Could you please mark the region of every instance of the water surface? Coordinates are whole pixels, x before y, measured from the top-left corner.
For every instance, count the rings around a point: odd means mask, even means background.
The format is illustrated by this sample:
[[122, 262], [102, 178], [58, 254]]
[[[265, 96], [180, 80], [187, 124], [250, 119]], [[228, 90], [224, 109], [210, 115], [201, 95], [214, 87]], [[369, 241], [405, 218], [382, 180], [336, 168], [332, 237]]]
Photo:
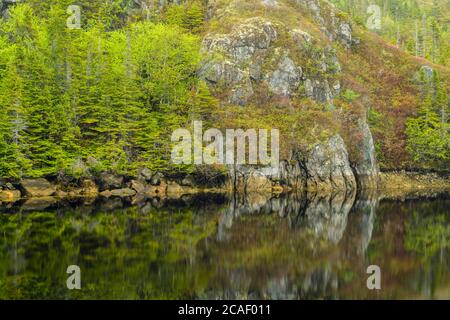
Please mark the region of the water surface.
[[[376, 195], [292, 195], [276, 197], [254, 194], [246, 196], [203, 195], [175, 200], [148, 199], [132, 205], [119, 199], [103, 200], [87, 203], [81, 200], [63, 203], [26, 203], [13, 206], [0, 206], [0, 299], [268, 299], [352, 299], [357, 298], [394, 299], [450, 299], [450, 196], [446, 194], [400, 200], [380, 200]], [[82, 290], [68, 290], [66, 286], [68, 265], [78, 265], [81, 269]], [[367, 290], [368, 265], [378, 265], [382, 271], [381, 290]]]

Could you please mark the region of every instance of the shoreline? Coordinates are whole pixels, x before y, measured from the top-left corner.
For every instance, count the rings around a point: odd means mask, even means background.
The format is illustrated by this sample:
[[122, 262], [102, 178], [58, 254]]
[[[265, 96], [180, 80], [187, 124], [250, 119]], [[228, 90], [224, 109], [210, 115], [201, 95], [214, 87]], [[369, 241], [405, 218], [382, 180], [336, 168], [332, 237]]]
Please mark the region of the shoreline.
[[413, 194], [418, 196], [433, 193], [450, 191], [450, 176], [443, 176], [436, 173], [431, 173], [409, 172], [402, 171], [398, 172], [384, 172], [380, 173], [378, 190], [384, 198], [404, 198], [405, 196]]
[[[72, 186], [61, 184], [54, 184], [42, 178], [24, 180], [17, 184], [5, 183], [0, 190], [0, 205], [6, 205], [21, 201], [45, 202], [49, 201], [54, 202], [73, 199], [122, 198], [132, 199], [132, 203], [136, 203], [147, 198], [160, 198], [177, 199], [187, 195], [205, 194], [262, 193], [275, 195], [295, 193], [317, 194], [347, 192], [347, 190], [298, 190], [274, 184], [271, 189], [252, 190], [246, 191], [234, 190], [228, 182], [219, 187], [207, 187], [195, 186], [192, 181], [184, 179], [181, 183], [161, 178], [151, 184], [141, 180], [132, 179], [127, 182], [121, 181], [111, 182], [109, 187], [102, 186], [90, 179], [83, 180], [79, 186]], [[382, 198], [403, 199], [409, 195], [424, 196], [434, 193], [450, 192], [450, 176], [445, 176], [434, 173], [424, 173], [400, 171], [398, 172], [380, 172], [377, 188], [359, 188], [356, 192], [360, 194], [376, 194]]]

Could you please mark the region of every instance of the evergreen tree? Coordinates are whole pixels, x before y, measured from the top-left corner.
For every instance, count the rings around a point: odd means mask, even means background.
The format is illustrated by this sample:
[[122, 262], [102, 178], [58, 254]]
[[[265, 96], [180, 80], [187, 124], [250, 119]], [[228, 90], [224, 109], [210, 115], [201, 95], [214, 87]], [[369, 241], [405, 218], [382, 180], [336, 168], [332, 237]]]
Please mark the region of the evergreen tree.
[[448, 151], [450, 148], [450, 126], [447, 117], [449, 107], [448, 102], [448, 98], [444, 86], [442, 85], [436, 72], [434, 70], [432, 78], [428, 87], [424, 101], [419, 111], [418, 117], [408, 119], [406, 124], [407, 142], [407, 148], [416, 163], [430, 167], [438, 167], [442, 169], [448, 168], [450, 161], [450, 155]]
[[[21, 177], [29, 166], [29, 163], [24, 157], [21, 151], [23, 131], [25, 128], [25, 117], [21, 102], [23, 91], [21, 78], [19, 77], [15, 63], [16, 59], [15, 56], [16, 52], [15, 47], [8, 43], [6, 36], [0, 36], [0, 93], [0, 131], [0, 177]], [[2, 29], [6, 26], [2, 25]]]

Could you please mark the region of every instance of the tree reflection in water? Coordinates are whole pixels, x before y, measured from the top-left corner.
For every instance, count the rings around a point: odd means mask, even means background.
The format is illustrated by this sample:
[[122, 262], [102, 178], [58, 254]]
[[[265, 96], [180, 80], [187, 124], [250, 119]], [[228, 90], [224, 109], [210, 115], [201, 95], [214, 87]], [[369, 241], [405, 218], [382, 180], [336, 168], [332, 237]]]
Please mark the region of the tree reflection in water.
[[[403, 200], [379, 200], [378, 195], [347, 193], [329, 194], [292, 194], [281, 196], [262, 194], [234, 195], [202, 195], [177, 199], [141, 199], [132, 205], [130, 201], [115, 199], [90, 202], [77, 201], [70, 203], [45, 202], [20, 204], [14, 207], [0, 208], [0, 299], [32, 298], [87, 299], [121, 298], [130, 299], [182, 298], [261, 299], [376, 298], [450, 298], [450, 273], [448, 251], [450, 235], [449, 196]], [[82, 291], [68, 291], [65, 286], [67, 265], [78, 264], [82, 271]], [[382, 272], [382, 291], [371, 291], [366, 288], [366, 267], [372, 264], [380, 265]]]

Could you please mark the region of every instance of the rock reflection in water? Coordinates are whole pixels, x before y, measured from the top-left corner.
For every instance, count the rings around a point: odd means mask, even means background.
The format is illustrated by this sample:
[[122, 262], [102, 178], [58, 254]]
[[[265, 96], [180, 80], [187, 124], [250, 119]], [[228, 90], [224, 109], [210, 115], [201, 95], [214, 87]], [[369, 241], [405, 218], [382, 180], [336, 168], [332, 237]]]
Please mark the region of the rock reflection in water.
[[232, 198], [228, 207], [222, 214], [219, 224], [218, 240], [227, 240], [226, 230], [231, 228], [233, 224], [233, 220], [243, 215], [271, 214], [275, 214], [282, 218], [286, 218], [292, 228], [306, 229], [304, 231], [310, 231], [318, 238], [326, 240], [335, 244], [340, 241], [345, 231], [347, 223], [348, 215], [355, 202], [356, 192], [338, 192], [340, 193], [318, 194], [291, 194], [279, 197], [274, 197], [269, 194], [262, 194], [254, 193], [246, 195], [237, 195]]
[[[221, 214], [218, 227], [217, 240], [223, 242], [237, 240], [232, 236], [233, 230], [233, 222], [246, 215], [257, 216], [274, 215], [285, 221], [291, 237], [303, 238], [299, 245], [309, 248], [318, 255], [324, 254], [331, 254], [331, 258], [324, 264], [319, 261], [318, 265], [309, 270], [307, 265], [315, 262], [302, 260], [302, 254], [309, 258], [307, 252], [300, 253], [298, 257], [293, 256], [287, 264], [281, 268], [285, 275], [280, 277], [268, 277], [260, 288], [251, 292], [252, 297], [257, 298], [284, 299], [329, 297], [336, 299], [339, 285], [339, 266], [345, 263], [346, 257], [356, 254], [364, 255], [370, 242], [378, 200], [375, 194], [360, 194], [357, 199], [355, 192], [342, 192], [329, 194], [291, 194], [278, 197], [262, 194], [237, 195], [231, 199], [229, 205]], [[239, 269], [238, 282], [233, 271], [229, 275], [229, 279], [234, 281], [227, 282], [227, 286], [235, 288], [235, 294], [231, 294], [230, 289], [224, 292], [225, 296], [214, 296], [214, 298], [228, 298], [239, 299], [247, 296], [250, 292], [243, 291], [241, 286], [250, 287], [250, 280], [252, 276]], [[287, 274], [292, 261], [299, 263], [296, 267], [303, 269], [303, 263], [306, 269], [293, 281]], [[339, 247], [337, 245], [344, 237], [349, 228], [352, 232], [351, 241]], [[283, 228], [278, 232], [287, 232]]]
[[348, 232], [354, 242], [358, 243], [354, 247], [355, 251], [352, 253], [359, 255], [364, 255], [366, 252], [371, 241], [375, 218], [375, 214], [378, 206], [379, 201], [377, 196], [372, 192], [367, 192], [359, 195], [358, 199], [355, 203], [351, 211], [355, 213], [353, 227]]

